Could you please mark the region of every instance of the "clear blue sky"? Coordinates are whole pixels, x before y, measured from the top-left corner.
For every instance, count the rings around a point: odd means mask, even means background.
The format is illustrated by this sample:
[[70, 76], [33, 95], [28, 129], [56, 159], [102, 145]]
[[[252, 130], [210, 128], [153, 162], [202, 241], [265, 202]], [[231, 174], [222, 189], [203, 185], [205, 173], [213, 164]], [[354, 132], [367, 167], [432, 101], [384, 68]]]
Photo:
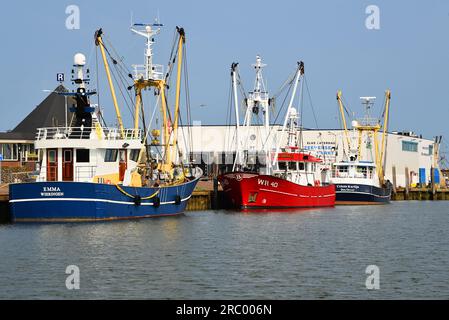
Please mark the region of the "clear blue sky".
[[[56, 88], [56, 72], [65, 72], [68, 78], [74, 53], [84, 52], [94, 65], [93, 37], [95, 29], [102, 27], [128, 65], [142, 63], [143, 41], [129, 31], [131, 10], [136, 21], [152, 21], [158, 14], [165, 26], [156, 46], [156, 63], [166, 64], [176, 25], [184, 26], [187, 34], [191, 102], [194, 119], [205, 123], [225, 124], [228, 105], [229, 71], [231, 62], [238, 61], [248, 90], [253, 82], [253, 71], [250, 67], [258, 53], [268, 65], [264, 73], [273, 94], [294, 69], [296, 61], [303, 59], [319, 127], [334, 128], [339, 126], [337, 119], [336, 90], [341, 89], [352, 110], [361, 110], [359, 96], [378, 96], [378, 108], [386, 88], [392, 89], [390, 130], [412, 130], [429, 138], [441, 134], [449, 138], [449, 102], [447, 98], [449, 83], [449, 1], [441, 0], [420, 1], [346, 0], [284, 1], [205, 1], [47, 1], [36, 1], [10, 1], [3, 3], [0, 13], [1, 52], [2, 70], [0, 98], [0, 131], [11, 129], [31, 111], [47, 95], [42, 90]], [[372, 3], [380, 8], [380, 30], [368, 30], [365, 26], [365, 8]], [[65, 26], [67, 5], [77, 4], [81, 11], [80, 30], [67, 30]], [[112, 118], [113, 110], [108, 91], [101, 87], [104, 106]], [[310, 114], [305, 117], [305, 126], [316, 126]], [[102, 84], [106, 82], [104, 73], [100, 73]]]

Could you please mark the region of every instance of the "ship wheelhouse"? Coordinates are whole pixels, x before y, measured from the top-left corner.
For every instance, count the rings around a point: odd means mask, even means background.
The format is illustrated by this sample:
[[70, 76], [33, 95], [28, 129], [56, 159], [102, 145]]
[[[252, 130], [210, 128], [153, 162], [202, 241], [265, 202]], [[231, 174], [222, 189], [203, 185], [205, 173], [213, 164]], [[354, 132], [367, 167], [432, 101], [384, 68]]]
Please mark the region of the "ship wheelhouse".
[[378, 186], [379, 185], [377, 177], [376, 166], [374, 162], [368, 161], [353, 161], [349, 162], [342, 162], [334, 163], [332, 169], [332, 179], [333, 183], [358, 183], [362, 184]]
[[[324, 185], [326, 179], [323, 179], [325, 169], [321, 168], [322, 160], [312, 155], [301, 152], [300, 153], [297, 147], [284, 148], [278, 155], [277, 160], [277, 168], [273, 169], [273, 173], [276, 177], [287, 179], [298, 184], [305, 185], [315, 185], [320, 183], [321, 180]], [[321, 176], [318, 175], [321, 170]]]
[[114, 184], [123, 183], [123, 185], [141, 186], [141, 180], [137, 172], [139, 160], [143, 147], [141, 130], [125, 129], [123, 138], [118, 128], [106, 128], [101, 126], [93, 113], [93, 127], [63, 127], [39, 128], [37, 133], [35, 146], [41, 153], [41, 160], [39, 174], [37, 181], [42, 182], [49, 181], [90, 182]]

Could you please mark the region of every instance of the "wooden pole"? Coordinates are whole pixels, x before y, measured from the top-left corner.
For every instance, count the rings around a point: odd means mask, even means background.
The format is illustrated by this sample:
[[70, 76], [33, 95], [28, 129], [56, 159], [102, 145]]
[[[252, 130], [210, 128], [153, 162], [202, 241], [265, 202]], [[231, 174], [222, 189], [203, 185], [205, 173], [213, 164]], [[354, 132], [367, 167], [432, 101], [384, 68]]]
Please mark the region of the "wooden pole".
[[410, 186], [409, 177], [409, 170], [407, 166], [405, 169], [405, 200], [408, 200], [409, 198], [409, 190]]
[[393, 194], [396, 195], [396, 168], [393, 164], [392, 168], [392, 172], [393, 178], [392, 176], [393, 182]]
[[433, 166], [431, 168], [431, 188], [432, 196], [432, 200], [435, 200], [435, 194], [436, 190], [435, 185], [435, 178], [434, 174], [435, 170]]

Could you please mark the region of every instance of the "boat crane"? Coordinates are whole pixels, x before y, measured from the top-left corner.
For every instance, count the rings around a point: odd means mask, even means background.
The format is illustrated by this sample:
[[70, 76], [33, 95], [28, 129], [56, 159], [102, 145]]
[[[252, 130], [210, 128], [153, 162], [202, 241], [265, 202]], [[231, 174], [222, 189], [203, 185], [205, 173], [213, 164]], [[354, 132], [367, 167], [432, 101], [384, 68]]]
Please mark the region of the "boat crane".
[[[185, 34], [184, 29], [180, 27], [176, 27], [177, 33], [176, 43], [177, 47], [176, 56], [170, 59], [170, 64], [167, 69], [170, 69], [175, 62], [177, 63], [177, 73], [175, 97], [175, 104], [173, 112], [173, 118], [167, 103], [168, 78], [171, 70], [164, 73], [164, 66], [153, 63], [153, 55], [152, 46], [154, 43], [154, 36], [160, 34], [160, 29], [163, 25], [159, 23], [148, 24], [140, 23], [134, 23], [131, 27], [132, 32], [146, 39], [146, 46], [144, 54], [144, 65], [133, 65], [134, 72], [131, 76], [133, 80], [133, 86], [128, 89], [134, 88], [135, 94], [134, 119], [134, 128], [137, 132], [139, 127], [140, 113], [143, 109], [142, 98], [142, 91], [151, 88], [155, 89], [160, 98], [162, 119], [163, 158], [157, 169], [166, 174], [170, 180], [174, 180], [174, 159], [176, 155], [175, 151], [178, 146], [178, 127], [180, 111], [180, 102], [181, 80]], [[124, 134], [123, 127], [123, 123], [114, 88], [105, 51], [106, 51], [102, 36], [102, 31], [100, 28], [95, 35], [95, 44], [100, 47], [110, 89], [116, 112], [117, 117], [122, 135]], [[159, 131], [153, 129], [153, 135], [158, 137]], [[146, 165], [145, 170], [152, 171], [152, 168]], [[145, 136], [145, 147], [148, 148]], [[147, 158], [150, 153], [147, 151]]]

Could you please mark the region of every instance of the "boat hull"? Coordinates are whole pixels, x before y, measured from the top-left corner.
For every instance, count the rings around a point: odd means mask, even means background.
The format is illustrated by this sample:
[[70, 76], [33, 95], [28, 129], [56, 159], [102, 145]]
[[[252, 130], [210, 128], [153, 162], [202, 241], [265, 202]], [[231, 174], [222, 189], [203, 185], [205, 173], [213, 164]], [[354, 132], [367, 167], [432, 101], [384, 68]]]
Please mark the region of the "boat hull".
[[135, 219], [162, 216], [181, 215], [185, 208], [199, 179], [196, 179], [182, 184], [158, 188], [142, 187], [119, 187], [109, 184], [74, 182], [41, 182], [10, 184], [10, 209], [13, 222], [66, 222], [101, 221], [127, 219]]
[[231, 207], [242, 209], [261, 208], [267, 209], [284, 208], [330, 207], [334, 206], [335, 202], [335, 185], [319, 186], [304, 186], [293, 183], [287, 180], [268, 175], [261, 175], [256, 173], [236, 172], [222, 175], [219, 179]]
[[386, 204], [390, 202], [391, 198], [391, 188], [382, 188], [370, 185], [358, 184], [347, 184], [336, 184], [336, 205], [349, 205], [382, 204]]

